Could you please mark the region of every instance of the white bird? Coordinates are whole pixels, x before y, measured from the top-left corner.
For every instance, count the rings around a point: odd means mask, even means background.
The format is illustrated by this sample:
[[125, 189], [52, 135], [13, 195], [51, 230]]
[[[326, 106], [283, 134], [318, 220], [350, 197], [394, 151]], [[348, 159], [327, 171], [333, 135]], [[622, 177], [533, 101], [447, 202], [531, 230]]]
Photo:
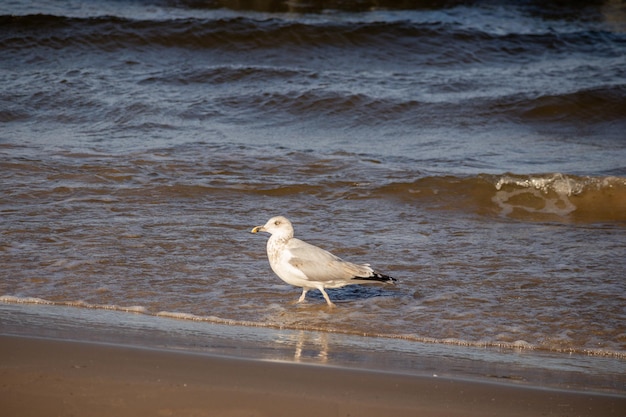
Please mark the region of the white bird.
[[255, 226], [250, 233], [266, 232], [272, 234], [267, 242], [267, 254], [271, 268], [282, 280], [289, 284], [303, 289], [302, 294], [297, 302], [302, 302], [305, 298], [307, 292], [312, 289], [318, 289], [322, 294], [330, 307], [334, 307], [324, 288], [337, 288], [349, 285], [358, 284], [384, 283], [393, 284], [397, 279], [376, 272], [367, 264], [356, 264], [345, 261], [325, 250], [305, 242], [294, 237], [294, 230], [290, 221], [282, 216], [272, 217], [264, 226]]

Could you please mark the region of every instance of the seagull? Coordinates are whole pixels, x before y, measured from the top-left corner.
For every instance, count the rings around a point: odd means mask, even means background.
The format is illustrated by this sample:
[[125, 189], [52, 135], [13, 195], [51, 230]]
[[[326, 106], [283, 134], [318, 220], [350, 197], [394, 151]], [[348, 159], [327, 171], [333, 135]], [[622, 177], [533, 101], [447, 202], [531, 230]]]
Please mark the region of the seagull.
[[270, 265], [275, 274], [288, 284], [302, 288], [302, 293], [297, 303], [303, 302], [308, 291], [312, 289], [318, 289], [321, 293], [330, 307], [335, 307], [324, 288], [337, 288], [349, 285], [381, 283], [392, 284], [397, 280], [389, 276], [376, 272], [367, 264], [355, 264], [344, 260], [323, 249], [305, 242], [294, 237], [294, 230], [291, 222], [282, 215], [269, 219], [265, 225], [254, 227], [250, 233], [267, 232], [271, 235], [267, 242], [267, 253]]

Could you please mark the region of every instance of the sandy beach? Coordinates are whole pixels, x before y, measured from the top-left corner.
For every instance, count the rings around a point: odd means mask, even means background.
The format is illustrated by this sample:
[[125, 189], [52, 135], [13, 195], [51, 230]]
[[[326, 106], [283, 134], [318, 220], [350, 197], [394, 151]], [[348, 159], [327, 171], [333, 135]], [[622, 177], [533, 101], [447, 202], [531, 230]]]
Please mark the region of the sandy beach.
[[0, 408], [6, 416], [292, 416], [416, 416], [621, 416], [626, 408], [626, 397], [610, 395], [529, 388], [522, 386], [432, 377], [424, 377], [324, 366], [253, 360], [93, 343], [0, 335]]

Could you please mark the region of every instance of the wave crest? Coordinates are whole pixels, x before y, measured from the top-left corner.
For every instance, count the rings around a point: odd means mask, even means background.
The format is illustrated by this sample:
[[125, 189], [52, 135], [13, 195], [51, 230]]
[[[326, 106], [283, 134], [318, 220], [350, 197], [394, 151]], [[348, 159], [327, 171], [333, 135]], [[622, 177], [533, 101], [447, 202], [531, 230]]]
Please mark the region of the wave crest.
[[505, 175], [499, 178], [495, 185], [496, 193], [491, 199], [501, 210], [501, 214], [514, 217], [537, 216], [545, 215], [584, 221], [626, 221], [626, 179], [617, 177], [577, 177], [557, 173], [534, 176], [521, 176]]
[[405, 201], [440, 210], [465, 211], [487, 215], [493, 214], [525, 221], [590, 222], [626, 222], [626, 178], [610, 176], [602, 177], [587, 177], [555, 173], [527, 175], [512, 174], [498, 175], [479, 175], [466, 177], [448, 176], [439, 177], [435, 176], [424, 177], [409, 183], [393, 183], [380, 187], [373, 191], [374, 196], [398, 198]]

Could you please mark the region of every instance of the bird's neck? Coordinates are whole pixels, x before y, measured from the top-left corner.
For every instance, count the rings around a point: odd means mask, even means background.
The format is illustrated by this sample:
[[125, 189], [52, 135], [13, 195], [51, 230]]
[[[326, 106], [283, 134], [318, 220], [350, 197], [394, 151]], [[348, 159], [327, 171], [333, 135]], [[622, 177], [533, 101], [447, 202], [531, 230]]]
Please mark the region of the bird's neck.
[[285, 246], [287, 243], [292, 237], [292, 235], [288, 234], [274, 234], [272, 235], [271, 235], [267, 242], [267, 247], [268, 251], [269, 251], [274, 248], [279, 248]]

